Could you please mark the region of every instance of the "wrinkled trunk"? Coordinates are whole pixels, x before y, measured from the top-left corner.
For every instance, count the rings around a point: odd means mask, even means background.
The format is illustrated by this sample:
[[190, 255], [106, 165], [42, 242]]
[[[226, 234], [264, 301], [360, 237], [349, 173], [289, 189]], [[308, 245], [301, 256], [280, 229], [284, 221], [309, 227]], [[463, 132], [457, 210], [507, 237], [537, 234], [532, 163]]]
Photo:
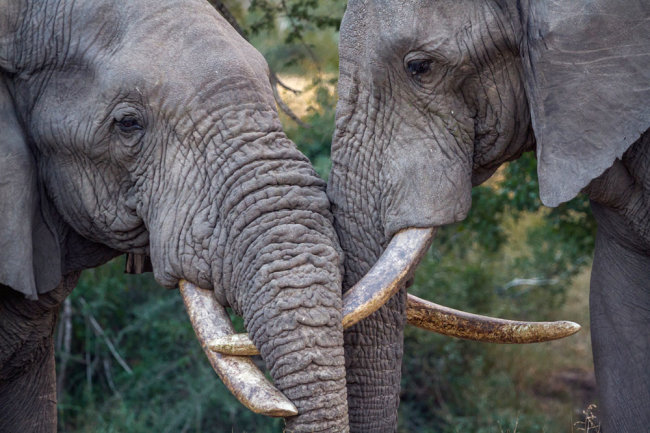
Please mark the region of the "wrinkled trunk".
[[[345, 330], [344, 338], [350, 430], [356, 432], [392, 432], [396, 429], [401, 375], [401, 368], [403, 352], [403, 332], [406, 322], [406, 290], [403, 288], [377, 311], [352, 327]], [[341, 213], [335, 212], [336, 224], [346, 256], [345, 267], [344, 292], [364, 276], [381, 253], [381, 248], [371, 249], [358, 242], [352, 245], [342, 239], [355, 240], [354, 233], [360, 232], [351, 230], [340, 218]]]
[[[276, 385], [297, 407], [299, 415], [287, 420], [287, 432], [347, 431], [347, 416], [341, 309], [341, 278], [340, 253], [323, 181], [315, 174], [308, 161], [282, 133], [276, 115], [253, 110], [247, 113], [228, 113], [216, 122], [232, 122], [224, 141], [212, 137], [205, 146], [204, 137], [185, 150], [182, 163], [169, 164], [172, 177], [167, 181], [181, 183], [162, 187], [162, 202], [186, 207], [186, 211], [168, 211], [162, 206], [153, 206], [145, 220], [154, 221], [148, 225], [151, 234], [151, 253], [157, 279], [172, 285], [181, 277], [204, 288], [214, 289], [217, 300], [243, 316], [246, 328], [262, 355]], [[251, 119], [257, 128], [270, 124], [263, 132], [237, 131], [232, 125], [250, 126]], [[204, 167], [204, 172], [197, 171], [196, 166]]]
[[299, 224], [284, 224], [275, 227], [260, 236], [252, 247], [255, 251], [243, 260], [240, 267], [241, 292], [239, 306], [249, 333], [265, 360], [276, 385], [297, 407], [299, 415], [288, 421], [287, 430], [296, 432], [345, 431], [347, 427], [345, 380], [341, 316], [340, 283], [331, 276], [339, 273], [337, 252], [327, 245], [327, 238]]
[[[300, 416], [288, 420], [287, 429], [294, 432], [346, 431], [347, 422], [344, 359], [342, 346], [340, 258], [323, 189], [306, 162], [282, 164], [268, 172], [262, 167], [255, 177], [257, 186], [243, 187], [235, 199], [239, 204], [229, 230], [231, 260], [223, 279], [228, 301], [244, 318], [246, 328], [265, 360], [276, 385], [297, 407]], [[265, 177], [269, 183], [261, 188], [257, 182]]]
[[[368, 125], [369, 120], [356, 118], [362, 110], [353, 109], [359, 98], [354, 87], [341, 78], [339, 86], [339, 105], [337, 109], [337, 130], [334, 137], [332, 152], [333, 165], [328, 188], [337, 231], [345, 254], [345, 263], [343, 287], [345, 292], [365, 275], [379, 257], [390, 239], [384, 233], [381, 211], [380, 190], [379, 147], [368, 142], [369, 136], [361, 137], [358, 133], [359, 125]], [[393, 432], [397, 424], [403, 346], [403, 331], [405, 324], [406, 292], [403, 288], [377, 311], [346, 331], [344, 336], [350, 430], [356, 432]]]

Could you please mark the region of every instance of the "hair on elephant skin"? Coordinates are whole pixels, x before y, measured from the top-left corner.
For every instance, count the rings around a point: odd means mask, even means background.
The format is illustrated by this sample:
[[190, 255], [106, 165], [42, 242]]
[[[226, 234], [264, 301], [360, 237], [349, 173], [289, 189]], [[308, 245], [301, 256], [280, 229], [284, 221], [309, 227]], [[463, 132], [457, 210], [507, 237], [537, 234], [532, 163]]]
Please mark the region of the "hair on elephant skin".
[[341, 254], [323, 182], [281, 129], [264, 59], [206, 1], [138, 0], [132, 1], [0, 0], [0, 293], [0, 432], [54, 432], [56, 428], [56, 401], [52, 336], [60, 304], [74, 287], [80, 270], [99, 265], [122, 253], [149, 255], [157, 282], [171, 289], [184, 279], [213, 294], [217, 305], [230, 306], [244, 318], [246, 328], [263, 356], [276, 385], [297, 408], [298, 415], [287, 418], [287, 432], [348, 431], [341, 311]]
[[[639, 0], [551, 1], [463, 0], [350, 0], [341, 26], [339, 94], [328, 191], [345, 259], [344, 291], [369, 271], [395, 233], [410, 227], [436, 227], [464, 219], [471, 205], [471, 188], [488, 179], [501, 164], [534, 149], [537, 153], [540, 195], [544, 203], [553, 207], [583, 191], [589, 194], [599, 226], [590, 299], [592, 340], [604, 432], [643, 432], [650, 423], [650, 234], [649, 136], [650, 118], [650, 3]], [[351, 431], [390, 432], [396, 430], [406, 297], [404, 288], [386, 306], [344, 333]]]

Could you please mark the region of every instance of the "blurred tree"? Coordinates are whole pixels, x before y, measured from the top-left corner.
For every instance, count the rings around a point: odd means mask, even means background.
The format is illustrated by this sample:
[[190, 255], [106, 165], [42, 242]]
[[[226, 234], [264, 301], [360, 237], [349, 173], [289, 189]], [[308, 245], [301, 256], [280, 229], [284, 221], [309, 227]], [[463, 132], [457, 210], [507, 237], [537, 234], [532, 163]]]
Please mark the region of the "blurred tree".
[[[305, 72], [305, 60], [311, 61], [311, 67], [320, 70], [323, 63], [317, 56], [309, 39], [317, 30], [330, 29], [338, 30], [346, 2], [335, 0], [325, 8], [316, 0], [274, 0], [252, 0], [245, 14], [240, 2], [216, 0], [208, 0], [245, 39], [251, 41], [251, 37], [259, 37], [258, 42], [267, 41], [270, 34], [274, 42], [283, 37], [284, 43], [267, 47], [265, 55], [270, 65], [269, 77], [279, 109], [295, 122], [304, 128], [308, 128], [309, 124], [304, 123], [289, 107], [279, 95], [278, 86], [294, 93], [300, 92], [288, 86], [279, 79], [276, 69], [293, 67], [302, 62], [301, 74]], [[329, 53], [336, 52], [335, 43], [333, 51], [330, 46]], [[283, 32], [278, 33], [278, 27], [284, 28]], [[331, 13], [337, 10], [341, 13]], [[255, 44], [260, 49], [259, 44]]]

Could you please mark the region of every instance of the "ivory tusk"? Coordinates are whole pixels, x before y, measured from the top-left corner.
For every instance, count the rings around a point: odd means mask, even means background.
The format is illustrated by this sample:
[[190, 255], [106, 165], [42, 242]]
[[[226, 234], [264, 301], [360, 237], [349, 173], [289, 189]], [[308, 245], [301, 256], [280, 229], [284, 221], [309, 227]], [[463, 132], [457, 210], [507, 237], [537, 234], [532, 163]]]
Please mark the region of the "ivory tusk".
[[[343, 327], [348, 328], [373, 313], [386, 303], [402, 286], [406, 280], [410, 277], [433, 240], [436, 228], [408, 228], [397, 233], [392, 239], [384, 252], [377, 262], [361, 280], [343, 295]], [[210, 340], [208, 347], [213, 350], [228, 355], [257, 354], [257, 350], [245, 333], [235, 336], [230, 335]]]
[[295, 416], [298, 412], [295, 406], [278, 390], [268, 381], [264, 375], [249, 358], [238, 356], [229, 356], [214, 352], [208, 348], [208, 342], [224, 335], [229, 335], [235, 333], [227, 312], [216, 300], [212, 291], [202, 289], [182, 279], [179, 283], [181, 294], [193, 327], [201, 345], [213, 368], [227, 387], [238, 400], [253, 412], [274, 417], [284, 417]]
[[415, 269], [431, 244], [437, 228], [407, 228], [395, 234], [384, 252], [376, 263], [362, 279], [343, 295], [343, 327], [347, 328], [372, 314], [384, 305], [403, 285], [407, 279], [411, 277]]
[[547, 322], [528, 322], [507, 320], [472, 314], [442, 306], [419, 298], [409, 294], [407, 304], [407, 320], [410, 325], [445, 335], [474, 341], [498, 343], [519, 344], [542, 342], [563, 338], [574, 334], [581, 329], [580, 325], [570, 321]]
[[[515, 321], [477, 315], [446, 307], [430, 302], [409, 294], [407, 306], [407, 322], [411, 325], [444, 335], [475, 341], [508, 344], [521, 344], [543, 342], [563, 338], [574, 334], [581, 329], [580, 325], [568, 321], [546, 322], [531, 322]], [[247, 334], [235, 334], [212, 340], [208, 345], [211, 350], [230, 355], [255, 355], [259, 353]]]
[[[475, 341], [518, 344], [549, 341], [572, 335], [580, 330], [580, 325], [569, 321], [549, 322], [527, 322], [507, 320], [477, 315], [456, 310], [423, 300], [412, 295], [408, 295], [407, 320], [409, 324], [428, 330], [442, 334]], [[343, 327], [348, 328], [376, 311], [394, 295], [410, 277], [433, 240], [436, 228], [410, 228], [397, 232], [378, 261], [360, 281], [343, 295]], [[251, 355], [259, 353], [246, 334], [224, 335], [209, 341], [208, 346], [211, 350], [230, 355]]]

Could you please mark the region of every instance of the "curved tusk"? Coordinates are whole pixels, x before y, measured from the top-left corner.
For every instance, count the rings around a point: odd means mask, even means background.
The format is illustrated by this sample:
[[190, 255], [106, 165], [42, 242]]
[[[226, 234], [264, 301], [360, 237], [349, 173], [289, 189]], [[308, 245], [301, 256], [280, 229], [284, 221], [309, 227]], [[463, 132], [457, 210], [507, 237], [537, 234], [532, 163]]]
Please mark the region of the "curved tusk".
[[202, 289], [182, 279], [179, 283], [180, 290], [193, 327], [203, 349], [213, 368], [227, 387], [238, 400], [253, 412], [274, 417], [282, 417], [295, 416], [298, 412], [295, 406], [278, 390], [268, 381], [264, 375], [251, 360], [245, 357], [233, 357], [214, 352], [208, 348], [208, 342], [223, 335], [233, 334], [234, 330], [227, 312], [216, 300], [212, 291]]
[[[445, 335], [474, 341], [509, 344], [521, 344], [543, 342], [563, 338], [577, 333], [581, 328], [578, 324], [568, 321], [546, 322], [525, 322], [508, 320], [477, 315], [446, 307], [430, 302], [409, 294], [407, 305], [407, 320], [409, 324], [423, 329]], [[234, 334], [217, 338], [207, 343], [210, 349], [223, 354], [232, 355], [258, 355], [259, 352], [247, 334]]]
[[408, 323], [417, 327], [445, 335], [474, 341], [498, 343], [519, 344], [542, 342], [563, 338], [574, 334], [581, 329], [580, 325], [570, 321], [547, 322], [527, 322], [507, 320], [472, 314], [442, 306], [419, 298], [409, 294], [407, 304], [407, 319]]
[[[410, 277], [433, 240], [436, 228], [407, 228], [394, 235], [386, 249], [375, 265], [371, 269], [360, 281], [343, 295], [343, 327], [348, 328], [373, 313], [386, 303], [400, 288], [405, 281]], [[235, 335], [228, 335], [210, 340], [208, 347], [217, 352], [228, 355], [257, 354], [257, 350], [246, 333]]]
[[[580, 325], [570, 321], [547, 322], [527, 322], [506, 320], [468, 313], [446, 307], [421, 299], [409, 294], [407, 308], [407, 320], [409, 324], [441, 334], [475, 341], [517, 344], [541, 342], [563, 338], [574, 334], [580, 330]], [[378, 310], [401, 288], [403, 283], [410, 277], [433, 240], [437, 228], [409, 228], [399, 232], [395, 235], [378, 261], [360, 281], [343, 295], [343, 327], [348, 328]], [[210, 350], [229, 355], [255, 355], [260, 353], [246, 334], [233, 334], [211, 339], [207, 345]]]
[[348, 328], [381, 308], [402, 286], [405, 282], [410, 277], [431, 244], [436, 232], [435, 228], [408, 228], [400, 231], [394, 235], [386, 249], [379, 259], [365, 276], [343, 295], [343, 327]]

